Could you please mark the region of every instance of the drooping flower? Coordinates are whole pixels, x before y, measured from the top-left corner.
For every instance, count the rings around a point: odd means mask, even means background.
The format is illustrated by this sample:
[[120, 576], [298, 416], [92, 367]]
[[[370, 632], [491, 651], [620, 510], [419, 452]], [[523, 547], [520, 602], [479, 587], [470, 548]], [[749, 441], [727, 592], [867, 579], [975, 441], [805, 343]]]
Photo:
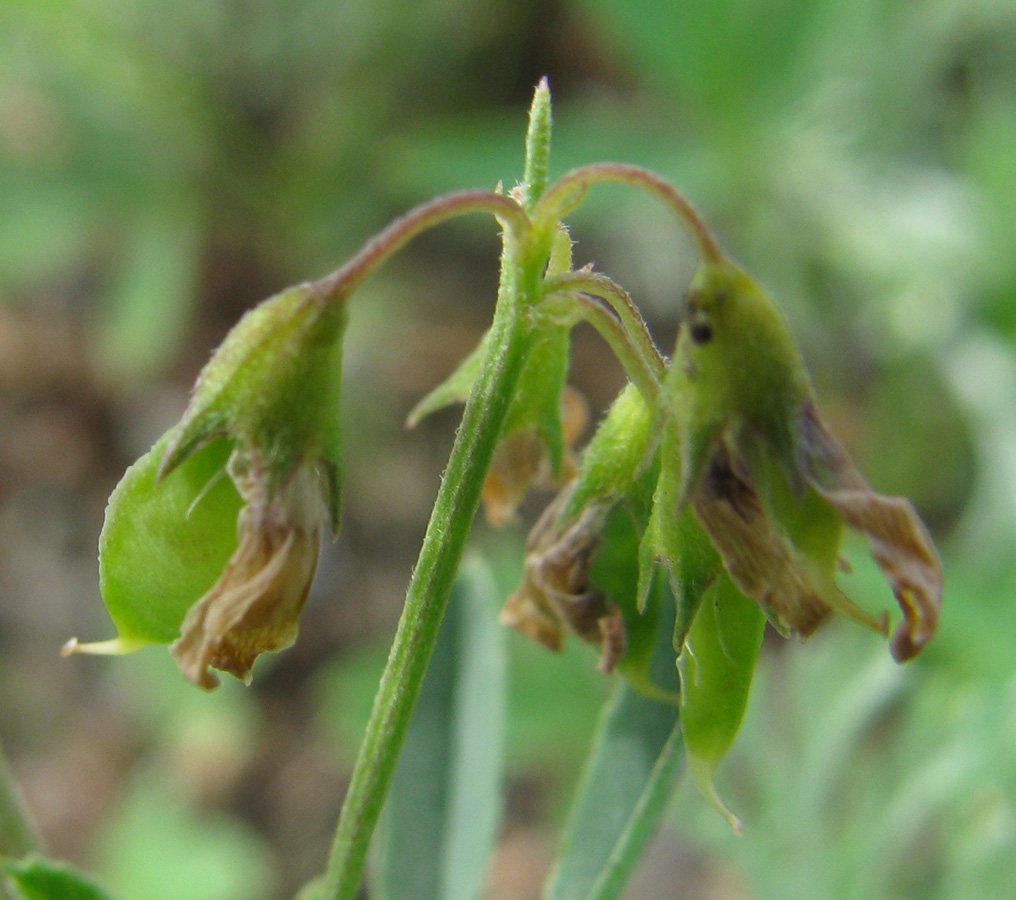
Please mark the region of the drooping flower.
[[119, 636], [115, 640], [89, 644], [68, 643], [67, 652], [126, 653], [150, 643], [172, 643], [171, 651], [185, 677], [206, 689], [219, 684], [210, 667], [229, 672], [248, 682], [257, 655], [292, 644], [316, 568], [322, 536], [327, 527], [337, 533], [340, 490], [338, 404], [345, 309], [341, 299], [316, 284], [304, 284], [270, 298], [247, 314], [233, 329], [200, 374], [184, 418], [129, 469], [111, 496], [100, 541], [100, 589]]
[[863, 533], [904, 614], [890, 641], [893, 656], [899, 663], [912, 659], [935, 634], [942, 598], [942, 569], [929, 533], [908, 501], [872, 492], [848, 455], [823, 424], [796, 344], [778, 308], [751, 279], [727, 260], [704, 263], [689, 290], [685, 320], [668, 378], [680, 444], [670, 449], [680, 460], [680, 502], [690, 502], [737, 586], [760, 605], [778, 629], [807, 637], [835, 609], [879, 631], [886, 630], [886, 618], [873, 616], [853, 604], [835, 583], [843, 525]]
[[[692, 283], [675, 356], [666, 373], [659, 408], [629, 384], [614, 403], [585, 450], [577, 478], [563, 489], [530, 533], [521, 587], [507, 601], [502, 619], [551, 649], [560, 649], [566, 629], [600, 647], [600, 669], [619, 668], [634, 686], [654, 696], [663, 695], [636, 656], [645, 643], [643, 616], [657, 570], [665, 570], [676, 607], [672, 640], [681, 682], [682, 730], [690, 772], [702, 795], [739, 831], [741, 824], [716, 793], [712, 778], [741, 726], [766, 618], [782, 633], [806, 638], [835, 610], [883, 634], [888, 631], [888, 614], [874, 615], [854, 604], [836, 583], [844, 526], [864, 534], [904, 613], [889, 645], [897, 662], [912, 659], [935, 633], [942, 594], [942, 570], [928, 532], [907, 500], [875, 494], [821, 420], [797, 347], [778, 309], [750, 279], [726, 260], [709, 260]], [[635, 544], [612, 549], [609, 525], [620, 508], [626, 509], [639, 537]], [[638, 584], [605, 589], [604, 559]]]

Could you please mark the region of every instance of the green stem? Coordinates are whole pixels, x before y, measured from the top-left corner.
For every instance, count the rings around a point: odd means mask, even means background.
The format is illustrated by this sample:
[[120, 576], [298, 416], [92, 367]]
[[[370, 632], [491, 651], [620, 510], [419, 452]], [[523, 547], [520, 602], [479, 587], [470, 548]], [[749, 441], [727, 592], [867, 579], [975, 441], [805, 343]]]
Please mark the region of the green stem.
[[547, 190], [533, 214], [534, 221], [558, 219], [580, 202], [586, 189], [592, 184], [603, 183], [623, 184], [637, 187], [653, 195], [671, 209], [688, 229], [704, 261], [714, 263], [724, 261], [725, 257], [714, 235], [686, 197], [663, 178], [641, 167], [619, 163], [598, 163], [577, 168], [565, 174]]
[[546, 280], [546, 290], [568, 293], [581, 304], [584, 315], [607, 342], [623, 366], [628, 376], [650, 404], [658, 404], [666, 369], [666, 362], [656, 346], [641, 315], [626, 291], [610, 278], [594, 272], [572, 271]]
[[390, 224], [364, 245], [359, 252], [340, 268], [316, 283], [319, 294], [325, 300], [345, 298], [375, 269], [419, 234], [449, 219], [473, 212], [488, 212], [493, 214], [503, 223], [512, 239], [518, 241], [529, 231], [529, 219], [518, 203], [503, 194], [481, 190], [465, 190], [442, 195], [415, 207]]
[[469, 530], [478, 508], [482, 489], [526, 355], [529, 340], [520, 308], [528, 302], [524, 295], [534, 290], [532, 266], [521, 269], [516, 261], [517, 247], [506, 235], [506, 247], [502, 262], [502, 281], [487, 356], [466, 406], [408, 590], [406, 601], [351, 778], [324, 879], [320, 900], [351, 900], [356, 896], [362, 877], [370, 837], [378, 819], [409, 721], [427, 668]]
[[20, 857], [42, 849], [42, 843], [35, 826], [24, 805], [1, 745], [0, 746], [0, 856]]

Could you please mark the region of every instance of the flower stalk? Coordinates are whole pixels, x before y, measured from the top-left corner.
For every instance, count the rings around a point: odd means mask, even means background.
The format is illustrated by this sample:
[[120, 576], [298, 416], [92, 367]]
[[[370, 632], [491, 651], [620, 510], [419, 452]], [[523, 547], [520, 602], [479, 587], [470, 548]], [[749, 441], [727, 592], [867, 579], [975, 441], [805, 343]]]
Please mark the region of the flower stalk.
[[[360, 888], [370, 840], [380, 815], [399, 754], [425, 676], [471, 526], [480, 504], [484, 484], [532, 343], [532, 326], [525, 310], [538, 299], [548, 251], [541, 241], [529, 239], [528, 219], [517, 204], [503, 197], [508, 211], [496, 309], [480, 371], [467, 401], [407, 592], [405, 603], [354, 767], [320, 890], [320, 900], [354, 900]], [[545, 82], [536, 91], [527, 139], [527, 176], [546, 178], [546, 148], [549, 144], [549, 97]], [[521, 192], [527, 203], [535, 206], [541, 185], [523, 184]], [[530, 164], [534, 155], [543, 157], [543, 163]]]
[[526, 336], [518, 309], [517, 280], [509, 275], [503, 281], [487, 356], [478, 381], [466, 406], [409, 587], [403, 610], [347, 792], [326, 873], [321, 900], [352, 900], [360, 886], [369, 839], [380, 813], [395, 764], [423, 680], [471, 525], [479, 506], [482, 488], [525, 357]]

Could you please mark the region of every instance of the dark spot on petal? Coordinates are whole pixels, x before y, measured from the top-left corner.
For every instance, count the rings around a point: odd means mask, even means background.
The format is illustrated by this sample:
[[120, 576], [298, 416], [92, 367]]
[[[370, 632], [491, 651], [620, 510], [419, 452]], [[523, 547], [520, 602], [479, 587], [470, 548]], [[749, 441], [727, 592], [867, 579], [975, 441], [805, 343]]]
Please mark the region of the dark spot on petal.
[[690, 326], [690, 335], [693, 342], [697, 345], [702, 345], [711, 341], [713, 336], [712, 327], [707, 323], [695, 323]]

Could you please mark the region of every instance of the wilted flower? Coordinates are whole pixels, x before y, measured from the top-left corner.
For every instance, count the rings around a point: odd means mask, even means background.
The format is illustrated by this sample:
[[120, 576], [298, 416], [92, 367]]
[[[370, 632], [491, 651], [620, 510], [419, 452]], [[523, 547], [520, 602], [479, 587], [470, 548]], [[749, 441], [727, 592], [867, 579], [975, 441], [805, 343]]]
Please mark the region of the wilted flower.
[[848, 456], [821, 421], [797, 347], [779, 310], [755, 283], [728, 261], [705, 264], [694, 280], [687, 299], [687, 313], [669, 379], [678, 426], [681, 488], [682, 501], [689, 500], [737, 586], [759, 604], [777, 627], [807, 637], [832, 609], [883, 632], [887, 619], [870, 616], [851, 602], [835, 584], [843, 524], [863, 532], [905, 615], [891, 641], [892, 654], [899, 663], [913, 658], [931, 638], [937, 625], [942, 593], [942, 568], [928, 532], [907, 500], [873, 493]]
[[322, 535], [328, 523], [337, 532], [339, 497], [338, 396], [345, 311], [341, 300], [315, 284], [305, 284], [272, 297], [247, 314], [229, 334], [200, 375], [184, 418], [127, 472], [110, 499], [100, 543], [100, 588], [119, 635], [116, 640], [84, 645], [71, 641], [67, 651], [128, 652], [150, 643], [172, 643], [171, 651], [185, 677], [206, 689], [219, 684], [208, 668], [220, 668], [248, 682], [252, 663], [260, 653], [292, 644], [316, 568]]
[[587, 427], [589, 416], [588, 405], [584, 397], [572, 387], [565, 385], [561, 393], [560, 410], [563, 449], [557, 473], [545, 439], [535, 430], [520, 430], [506, 436], [498, 446], [483, 487], [482, 500], [487, 521], [497, 526], [513, 520], [520, 505], [531, 490], [547, 489], [571, 480], [578, 472], [573, 447]]
[[208, 671], [209, 667], [225, 671], [249, 683], [252, 664], [260, 653], [285, 648], [296, 639], [298, 618], [306, 600], [316, 568], [327, 516], [319, 473], [305, 465], [298, 466], [276, 492], [266, 492], [258, 461], [234, 451], [228, 466], [229, 474], [246, 503], [238, 517], [238, 544], [216, 584], [189, 609], [180, 628], [180, 636], [169, 648], [186, 678], [205, 688], [215, 687], [219, 680]]
[[531, 532], [526, 549], [526, 561], [521, 586], [507, 600], [501, 616], [502, 621], [552, 650], [561, 650], [566, 627], [585, 640], [602, 648], [599, 668], [607, 673], [613, 669], [626, 650], [624, 623], [619, 608], [606, 594], [592, 586], [589, 571], [591, 560], [599, 544], [605, 521], [611, 507], [607, 504], [591, 504], [585, 507], [577, 519], [560, 523], [559, 515], [568, 502], [571, 492], [567, 488], [547, 509]]
[[[778, 309], [748, 277], [725, 260], [706, 262], [692, 283], [676, 352], [658, 398], [646, 398], [629, 385], [616, 400], [587, 447], [577, 478], [564, 488], [533, 529], [529, 539], [522, 582], [505, 606], [502, 619], [551, 649], [560, 648], [566, 627], [601, 648], [600, 669], [619, 666], [634, 686], [658, 697], [661, 688], [648, 680], [645, 662], [632, 659], [634, 645], [644, 643], [642, 616], [658, 564], [666, 569], [677, 609], [672, 639], [681, 681], [682, 729], [690, 772], [703, 795], [738, 830], [741, 825], [720, 799], [711, 780], [742, 722], [766, 617], [783, 633], [808, 637], [834, 609], [884, 634], [888, 629], [888, 615], [873, 616], [853, 603], [836, 584], [844, 525], [863, 532], [904, 613], [890, 643], [893, 656], [901, 663], [915, 656], [934, 634], [941, 602], [943, 572], [929, 535], [908, 501], [874, 493], [821, 421], [797, 347]], [[612, 514], [623, 505], [640, 538], [611, 554], [608, 532]], [[638, 587], [622, 586], [625, 602], [602, 588], [601, 558]]]

